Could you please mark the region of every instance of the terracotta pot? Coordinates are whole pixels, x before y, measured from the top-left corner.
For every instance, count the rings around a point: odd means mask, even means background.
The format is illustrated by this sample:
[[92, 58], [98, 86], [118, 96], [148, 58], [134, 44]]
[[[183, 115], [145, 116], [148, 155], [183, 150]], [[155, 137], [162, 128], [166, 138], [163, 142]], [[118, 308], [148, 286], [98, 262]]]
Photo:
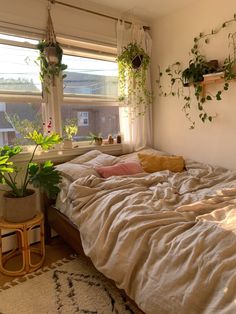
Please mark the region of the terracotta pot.
[[34, 190], [28, 190], [29, 195], [28, 195], [24, 197], [14, 197], [8, 192], [6, 192], [3, 196], [3, 218], [8, 221], [11, 222], [23, 222], [32, 219], [36, 214], [36, 194]]

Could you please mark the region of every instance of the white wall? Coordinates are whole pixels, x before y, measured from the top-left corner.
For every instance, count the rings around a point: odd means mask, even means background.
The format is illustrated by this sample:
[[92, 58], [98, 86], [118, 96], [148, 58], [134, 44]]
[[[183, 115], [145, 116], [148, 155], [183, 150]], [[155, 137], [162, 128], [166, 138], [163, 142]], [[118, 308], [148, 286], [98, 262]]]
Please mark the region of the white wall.
[[[223, 100], [219, 102], [213, 102], [206, 106], [212, 114], [217, 113], [217, 118], [211, 123], [207, 123], [203, 124], [198, 118], [199, 111], [195, 110], [197, 104], [192, 102], [194, 118], [196, 122], [196, 128], [192, 131], [188, 129], [189, 125], [181, 109], [184, 102], [175, 97], [156, 97], [154, 107], [154, 142], [156, 148], [175, 154], [181, 154], [186, 157], [205, 162], [223, 166], [236, 170], [236, 142], [235, 138], [236, 132], [236, 81], [231, 84], [230, 90], [223, 95]], [[212, 29], [220, 25], [226, 20], [233, 18], [234, 13], [236, 13], [235, 0], [216, 1], [206, 0], [199, 0], [187, 7], [155, 21], [151, 24], [153, 43], [152, 68], [153, 90], [158, 94], [158, 84], [154, 83], [157, 78], [158, 68], [158, 63], [163, 69], [176, 61], [180, 61], [184, 63], [184, 67], [188, 67], [189, 56], [189, 52], [193, 45], [193, 38], [201, 32], [208, 32]], [[205, 45], [203, 51], [209, 60], [214, 59], [221, 61], [228, 55], [227, 33], [236, 31], [236, 22], [233, 27], [229, 28], [214, 37], [209, 45]], [[216, 91], [223, 86], [214, 86], [210, 87], [212, 92]]]

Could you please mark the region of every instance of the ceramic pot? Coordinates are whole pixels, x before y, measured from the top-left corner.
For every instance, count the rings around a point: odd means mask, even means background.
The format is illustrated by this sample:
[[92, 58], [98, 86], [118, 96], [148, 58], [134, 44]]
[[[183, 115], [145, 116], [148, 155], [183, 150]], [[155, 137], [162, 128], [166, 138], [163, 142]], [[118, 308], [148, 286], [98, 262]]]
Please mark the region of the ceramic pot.
[[56, 49], [56, 47], [52, 46], [47, 46], [49, 47], [45, 47], [45, 51], [44, 49], [45, 55], [49, 64], [54, 64], [54, 65], [58, 63], [58, 59]]
[[6, 192], [3, 196], [3, 217], [6, 221], [20, 223], [18, 222], [23, 222], [32, 219], [36, 214], [36, 194], [34, 190], [26, 190], [28, 191], [28, 195], [24, 197], [14, 197], [8, 192]]
[[102, 145], [103, 141], [103, 139], [101, 138], [96, 138], [95, 141], [95, 145]]
[[63, 142], [63, 148], [66, 149], [72, 149], [73, 147], [73, 145], [72, 140], [66, 139], [64, 139]]
[[141, 66], [143, 58], [143, 55], [136, 55], [132, 61], [132, 65], [133, 69], [137, 69]]

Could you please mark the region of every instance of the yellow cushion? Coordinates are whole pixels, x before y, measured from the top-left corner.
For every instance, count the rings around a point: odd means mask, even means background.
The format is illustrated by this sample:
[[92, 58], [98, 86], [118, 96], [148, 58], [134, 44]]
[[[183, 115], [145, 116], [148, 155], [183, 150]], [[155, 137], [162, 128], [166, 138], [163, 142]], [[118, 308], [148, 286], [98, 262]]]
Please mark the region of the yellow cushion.
[[162, 156], [154, 154], [152, 154], [138, 153], [139, 160], [144, 171], [151, 173], [153, 172], [165, 170], [169, 170], [173, 172], [178, 172], [183, 171], [185, 164], [184, 165], [184, 160], [182, 156]]

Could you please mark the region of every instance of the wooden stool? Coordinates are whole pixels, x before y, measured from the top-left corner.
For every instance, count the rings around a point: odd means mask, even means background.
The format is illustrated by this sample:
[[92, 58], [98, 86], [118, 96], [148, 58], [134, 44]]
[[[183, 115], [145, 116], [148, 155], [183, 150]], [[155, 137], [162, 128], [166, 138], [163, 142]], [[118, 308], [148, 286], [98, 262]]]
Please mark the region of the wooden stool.
[[[44, 231], [44, 218], [42, 213], [38, 212], [36, 216], [32, 219], [21, 223], [12, 223], [0, 218], [0, 270], [4, 275], [11, 276], [21, 276], [27, 273], [32, 272], [36, 270], [42, 266], [45, 256]], [[18, 247], [14, 249], [7, 253], [3, 254], [2, 249], [2, 229], [15, 231], [16, 234]], [[31, 230], [36, 227], [40, 227], [40, 247], [38, 248], [30, 247], [29, 234]], [[6, 262], [18, 255], [22, 255], [22, 265], [21, 269], [12, 271], [13, 270], [8, 270], [4, 267]], [[33, 253], [40, 256], [40, 261], [33, 265], [31, 258]]]

